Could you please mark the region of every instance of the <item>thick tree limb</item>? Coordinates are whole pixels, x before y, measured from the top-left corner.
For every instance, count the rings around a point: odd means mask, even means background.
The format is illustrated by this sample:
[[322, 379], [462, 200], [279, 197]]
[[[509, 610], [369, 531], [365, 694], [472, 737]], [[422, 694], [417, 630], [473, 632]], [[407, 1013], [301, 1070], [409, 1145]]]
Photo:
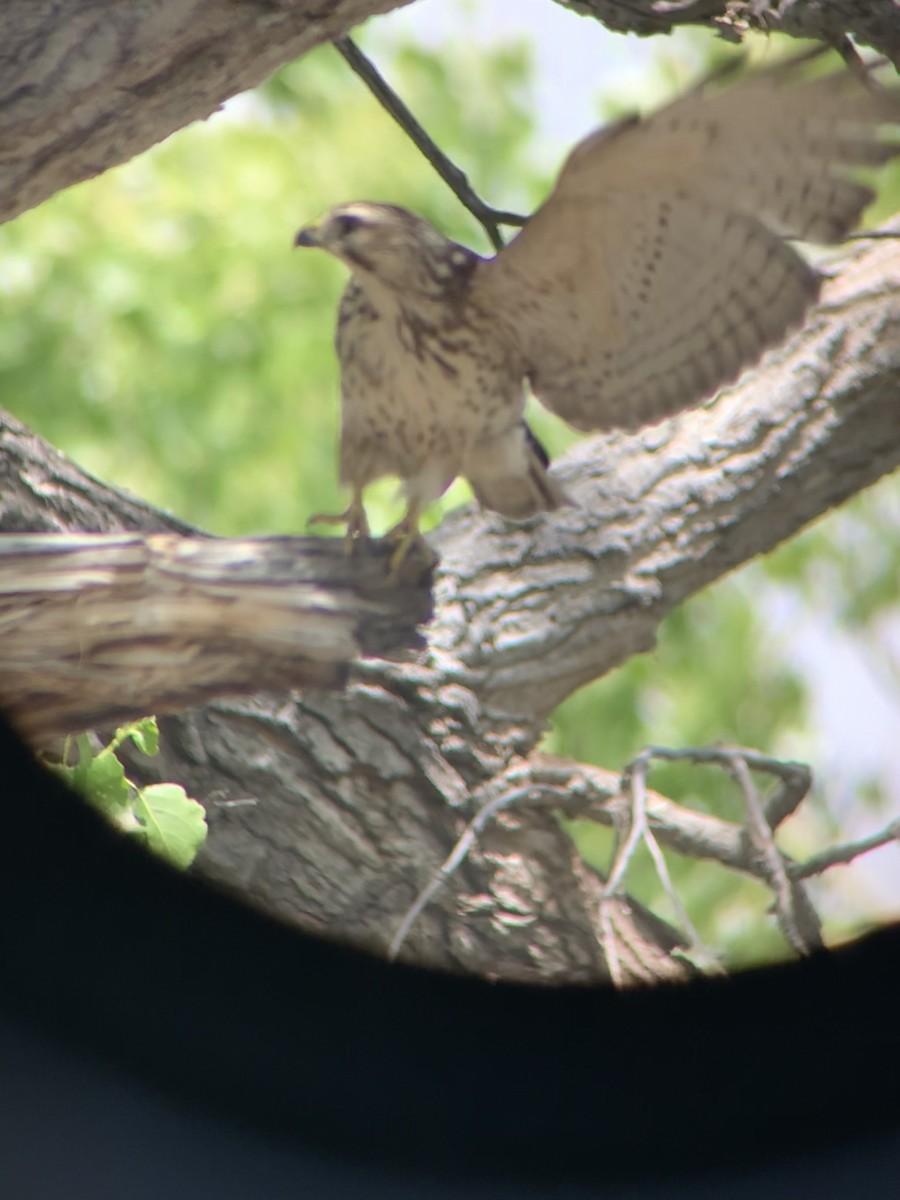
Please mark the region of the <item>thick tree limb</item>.
[[622, 0], [555, 0], [561, 5], [583, 15], [594, 17], [612, 30], [646, 35], [671, 32], [675, 28], [686, 25], [701, 25], [715, 30], [728, 40], [739, 41], [747, 30], [782, 32], [796, 37], [818, 39], [839, 47], [848, 34], [864, 45], [871, 46], [900, 66], [900, 25], [894, 0], [784, 0]]
[[0, 409], [0, 533], [69, 532], [106, 532], [126, 530], [191, 534], [200, 532], [177, 518], [122, 490], [100, 481], [83, 470], [12, 416]]
[[[573, 689], [651, 644], [660, 620], [681, 600], [754, 555], [765, 551], [900, 463], [900, 243], [884, 240], [854, 251], [801, 334], [715, 403], [637, 436], [587, 441], [558, 468], [581, 506], [519, 529], [469, 509], [447, 520], [435, 539], [442, 555], [428, 653], [417, 663], [357, 662], [345, 694], [306, 693], [292, 702], [224, 701], [164, 722], [161, 758], [128, 766], [134, 776], [174, 779], [209, 801], [212, 832], [199, 869], [291, 921], [384, 952], [401, 919], [476, 812], [484, 789], [532, 751], [552, 707]], [[484, 831], [470, 855], [412, 928], [403, 953], [445, 967], [547, 981], [608, 979], [610, 967], [597, 948], [597, 888], [571, 867], [575, 852], [549, 811], [508, 812]], [[5, 527], [19, 530], [45, 505], [45, 528], [67, 528], [84, 512], [95, 526], [106, 501], [124, 524], [151, 519], [53, 455], [43, 464], [38, 442], [9, 431], [16, 467], [3, 495]], [[661, 948], [674, 942], [647, 914], [624, 908], [616, 916], [631, 923], [614, 944]], [[729, 843], [729, 831], [706, 829], [712, 847]], [[221, 809], [215, 801], [249, 797], [256, 805]]]
[[55, 736], [191, 707], [213, 697], [301, 687], [319, 689], [343, 686], [352, 660], [365, 654], [391, 658], [425, 644], [417, 628], [431, 617], [428, 567], [404, 571], [405, 583], [389, 583], [389, 549], [380, 547], [348, 560], [339, 542], [313, 538], [211, 539], [163, 535], [41, 535], [0, 537], [0, 704], [23, 734], [38, 742]]
[[12, 218], [61, 189], [124, 162], [190, 122], [210, 116], [226, 99], [263, 81], [280, 66], [346, 31], [370, 15], [399, 7], [410, 0], [208, 0], [137, 0], [123, 5], [112, 0], [69, 0], [64, 4], [25, 0], [6, 0], [0, 18], [0, 221]]

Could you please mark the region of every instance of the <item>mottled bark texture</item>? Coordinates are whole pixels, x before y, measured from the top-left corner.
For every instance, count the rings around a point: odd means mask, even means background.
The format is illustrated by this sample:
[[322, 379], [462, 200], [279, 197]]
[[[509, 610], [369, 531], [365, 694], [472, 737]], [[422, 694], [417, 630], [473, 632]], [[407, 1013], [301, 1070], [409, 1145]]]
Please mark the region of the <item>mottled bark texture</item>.
[[[178, 781], [208, 803], [212, 832], [198, 869], [293, 923], [383, 953], [404, 914], [482, 802], [521, 782], [523, 759], [532, 754], [551, 710], [570, 691], [652, 645], [659, 622], [679, 602], [739, 564], [770, 548], [900, 463], [900, 242], [880, 240], [849, 255], [802, 332], [712, 404], [635, 436], [586, 440], [558, 465], [559, 476], [581, 505], [516, 529], [493, 515], [464, 510], [448, 519], [433, 540], [441, 555], [428, 651], [415, 663], [358, 662], [345, 693], [221, 701], [162, 722], [163, 754], [139, 770]], [[595, 928], [596, 886], [573, 866], [572, 848], [548, 809], [519, 807], [499, 818], [478, 840], [477, 848], [414, 924], [403, 953], [438, 966], [523, 979], [599, 981], [609, 977]], [[44, 528], [76, 528], [85, 516], [95, 529], [108, 502], [114, 521], [148, 528], [151, 513], [88, 479], [51, 452], [46, 464], [37, 438], [23, 443], [11, 434], [19, 453], [3, 498], [5, 526], [20, 529], [45, 502]], [[614, 909], [625, 977], [636, 980], [679, 971], [670, 932], [624, 900]], [[235, 807], [218, 803], [235, 798], [256, 802]]]
[[[191, 121], [205, 119], [230, 97], [257, 84], [283, 64], [349, 30], [369, 16], [402, 6], [407, 0], [131, 0], [127, 4], [106, 0], [8, 0], [0, 8], [0, 221], [10, 219], [62, 189], [131, 158]], [[657, 34], [685, 24], [712, 26], [733, 39], [748, 28], [777, 29], [797, 36], [821, 38], [836, 43], [848, 32], [900, 63], [900, 25], [894, 0], [792, 0], [766, 4], [756, 0], [558, 0], [567, 8], [599, 19], [611, 29]]]
[[389, 572], [390, 547], [376, 544], [350, 562], [339, 541], [296, 537], [214, 539], [167, 534], [49, 534], [0, 537], [0, 705], [21, 733], [35, 743], [100, 726], [113, 726], [147, 715], [179, 711], [220, 696], [254, 694], [262, 690], [343, 688], [352, 661], [366, 655], [387, 659], [410, 656], [426, 644], [418, 627], [431, 619], [430, 554], [407, 556], [399, 576]]
[[205, 119], [232, 96], [261, 82], [280, 66], [348, 30], [371, 15], [401, 6], [403, 0], [128, 0], [7, 0], [0, 9], [0, 220], [10, 219], [69, 185], [91, 177], [136, 155], [190, 122]]
[[747, 31], [781, 32], [792, 36], [827, 41], [838, 48], [849, 34], [862, 45], [871, 46], [900, 66], [900, 23], [895, 0], [555, 0], [562, 6], [600, 21], [612, 30], [646, 35], [666, 33], [685, 25], [708, 27], [727, 40], [738, 42]]

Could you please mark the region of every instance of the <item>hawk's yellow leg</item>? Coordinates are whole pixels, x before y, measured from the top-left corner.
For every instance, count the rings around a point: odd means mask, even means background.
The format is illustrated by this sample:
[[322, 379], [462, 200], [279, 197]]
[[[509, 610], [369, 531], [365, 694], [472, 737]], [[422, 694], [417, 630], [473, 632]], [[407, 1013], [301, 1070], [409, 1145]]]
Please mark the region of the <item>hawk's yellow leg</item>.
[[419, 528], [421, 505], [417, 500], [411, 500], [408, 505], [406, 513], [400, 522], [385, 535], [385, 539], [395, 544], [390, 561], [390, 571], [395, 577], [413, 546], [423, 538]]
[[345, 510], [338, 514], [314, 514], [307, 520], [307, 528], [312, 525], [320, 523], [329, 524], [346, 524], [346, 530], [344, 540], [345, 553], [349, 555], [353, 553], [356, 544], [360, 539], [369, 537], [369, 527], [362, 499], [362, 489], [354, 487], [351, 502]]

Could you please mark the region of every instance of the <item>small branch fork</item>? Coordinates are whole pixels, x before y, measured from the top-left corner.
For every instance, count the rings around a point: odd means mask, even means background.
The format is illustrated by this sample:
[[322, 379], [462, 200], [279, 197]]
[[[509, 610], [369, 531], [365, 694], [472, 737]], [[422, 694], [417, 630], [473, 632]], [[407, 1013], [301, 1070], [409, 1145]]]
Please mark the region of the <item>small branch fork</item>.
[[601, 945], [613, 979], [617, 982], [617, 974], [614, 964], [618, 951], [607, 916], [611, 902], [623, 894], [626, 875], [631, 862], [640, 845], [644, 844], [649, 852], [661, 884], [672, 905], [688, 945], [691, 960], [715, 972], [722, 968], [717, 957], [704, 943], [692, 922], [672, 882], [665, 859], [647, 819], [646, 764], [643, 760], [639, 767], [636, 760], [626, 768], [621, 780], [622, 792], [630, 796], [628, 830], [623, 839], [621, 828], [617, 830], [618, 844], [612, 868], [601, 895], [600, 906]]
[[[417, 918], [470, 854], [484, 828], [505, 809], [541, 806], [615, 827], [618, 841], [610, 871], [599, 897], [598, 935], [613, 981], [617, 982], [612, 906], [622, 901], [628, 871], [640, 846], [645, 844], [678, 920], [690, 960], [708, 971], [722, 970], [717, 956], [704, 945], [672, 883], [661, 846], [689, 857], [716, 861], [723, 867], [758, 879], [772, 891], [774, 912], [785, 940], [802, 957], [823, 946], [820, 922], [801, 882], [900, 838], [900, 817], [872, 836], [837, 846], [798, 864], [780, 852], [774, 840], [775, 830], [799, 807], [811, 786], [811, 772], [804, 764], [777, 760], [751, 749], [729, 746], [674, 749], [650, 746], [636, 756], [619, 776], [600, 768], [540, 756], [518, 761], [475, 795], [481, 805], [446, 859], [411, 905], [390, 943], [389, 956], [396, 959]], [[687, 808], [647, 789], [646, 778], [654, 761], [683, 761], [720, 767], [734, 778], [742, 793], [746, 819], [740, 824]], [[761, 797], [752, 773], [768, 775], [775, 785], [767, 797]]]
[[[677, 750], [652, 747], [645, 750], [627, 767], [623, 777], [624, 790], [630, 792], [633, 810], [637, 809], [637, 793], [643, 790], [652, 759], [668, 761], [688, 761], [721, 766], [733, 776], [742, 792], [746, 816], [743, 831], [747, 861], [744, 869], [764, 882], [773, 893], [776, 917], [784, 937], [798, 955], [804, 956], [823, 946], [819, 920], [800, 883], [789, 879], [788, 865], [775, 844], [773, 830], [796, 809], [809, 790], [811, 779], [808, 769], [801, 764], [780, 762], [741, 748], [723, 747]], [[751, 773], [751, 769], [779, 778], [780, 786], [768, 811], [764, 807]], [[675, 901], [671, 891], [665, 887], [670, 899]]]

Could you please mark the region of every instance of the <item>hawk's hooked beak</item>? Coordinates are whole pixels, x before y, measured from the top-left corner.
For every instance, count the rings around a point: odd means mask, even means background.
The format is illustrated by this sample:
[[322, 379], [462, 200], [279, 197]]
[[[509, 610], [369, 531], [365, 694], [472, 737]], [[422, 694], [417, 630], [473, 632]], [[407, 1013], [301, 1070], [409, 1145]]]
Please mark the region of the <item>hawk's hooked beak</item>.
[[302, 228], [296, 235], [293, 243], [295, 247], [316, 247], [320, 246], [320, 229], [316, 224]]

